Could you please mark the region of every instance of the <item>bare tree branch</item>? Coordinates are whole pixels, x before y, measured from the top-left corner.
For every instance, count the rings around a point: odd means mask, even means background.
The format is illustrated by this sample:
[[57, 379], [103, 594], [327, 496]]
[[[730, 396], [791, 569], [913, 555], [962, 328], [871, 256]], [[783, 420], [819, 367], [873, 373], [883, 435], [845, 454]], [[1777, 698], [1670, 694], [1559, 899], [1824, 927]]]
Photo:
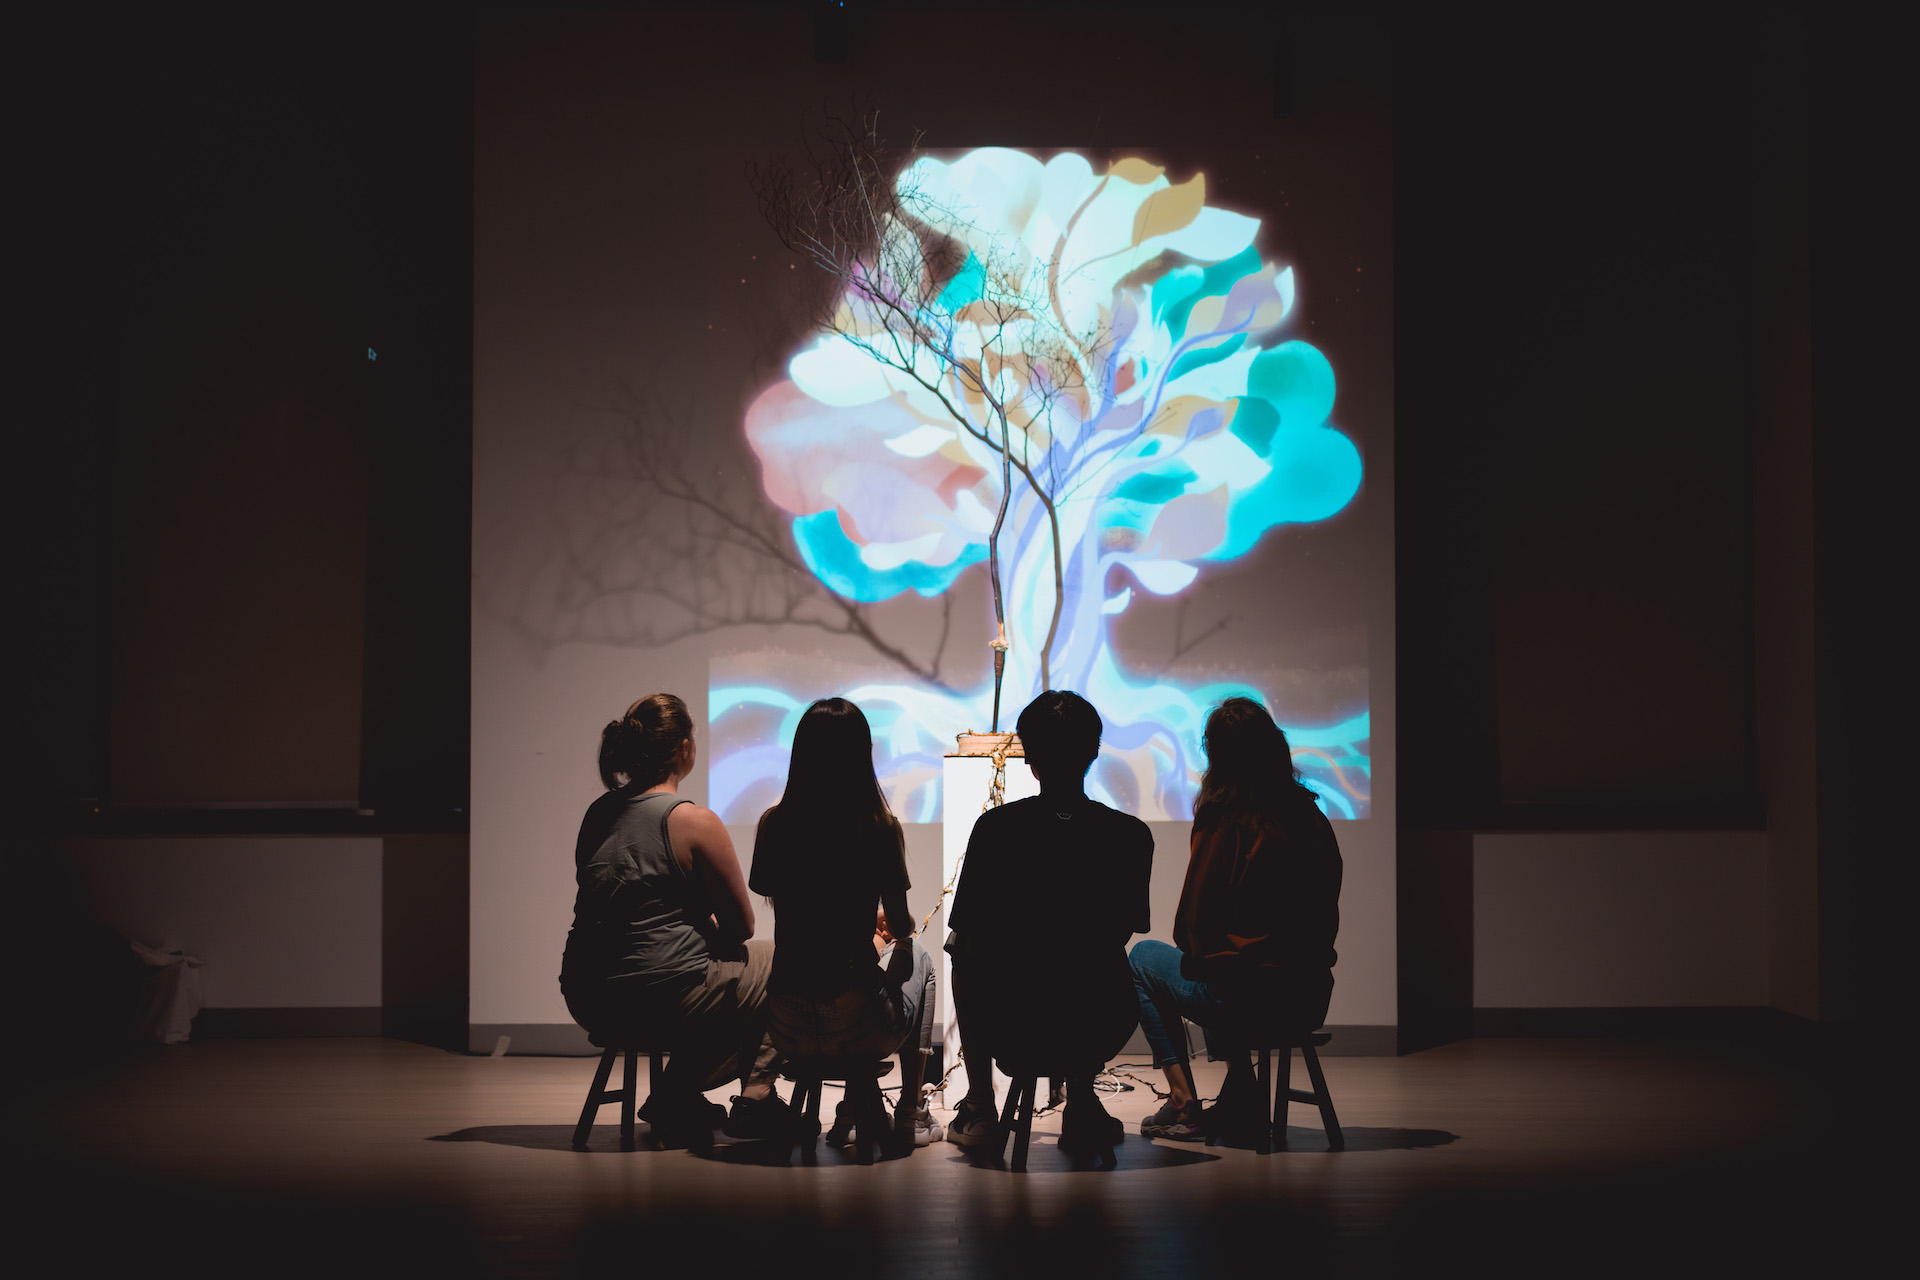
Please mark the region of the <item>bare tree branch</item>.
[[1090, 378], [1102, 359], [1100, 332], [1072, 333], [1061, 302], [1059, 255], [1039, 273], [1009, 258], [959, 210], [943, 206], [912, 181], [918, 135], [899, 153], [887, 147], [874, 112], [833, 115], [802, 133], [796, 158], [758, 162], [748, 175], [764, 218], [786, 248], [804, 260], [827, 287], [812, 301], [815, 330], [846, 340], [876, 362], [918, 385], [974, 441], [999, 457], [1002, 497], [988, 544], [988, 562], [998, 635], [995, 642], [995, 727], [1007, 636], [999, 546], [1016, 473], [1047, 514], [1054, 581], [1053, 615], [1038, 654], [1042, 686], [1050, 685], [1050, 657], [1064, 605], [1064, 565], [1057, 508], [1058, 469], [1048, 428], [1054, 405], [1077, 396], [1083, 404]]

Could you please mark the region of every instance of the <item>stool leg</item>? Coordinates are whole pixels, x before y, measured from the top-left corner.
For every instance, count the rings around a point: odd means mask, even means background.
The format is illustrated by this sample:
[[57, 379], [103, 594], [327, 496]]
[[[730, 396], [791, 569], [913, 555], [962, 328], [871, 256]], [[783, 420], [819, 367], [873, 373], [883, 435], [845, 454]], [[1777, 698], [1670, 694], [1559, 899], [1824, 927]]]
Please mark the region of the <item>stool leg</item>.
[[854, 1116], [856, 1155], [857, 1162], [862, 1165], [871, 1165], [873, 1161], [874, 1132], [875, 1122], [872, 1112], [881, 1106], [877, 1080], [868, 1077], [847, 1080], [846, 1095]]
[[599, 1109], [602, 1094], [613, 1066], [616, 1050], [608, 1049], [603, 1052], [573, 1136], [572, 1145], [575, 1150], [583, 1151], [587, 1149], [588, 1139]]
[[1302, 1053], [1314, 1091], [1330, 1150], [1344, 1150], [1344, 1139], [1316, 1051], [1312, 1045], [1302, 1045]]
[[796, 1140], [800, 1146], [804, 1165], [813, 1166], [817, 1159], [817, 1142], [820, 1129], [820, 1116], [822, 1104], [822, 1081], [811, 1078], [805, 1078], [796, 1084], [802, 1098], [802, 1122]]
[[[1277, 1119], [1284, 1146], [1285, 1105], [1284, 1084], [1280, 1100], [1275, 1101], [1272, 1091], [1272, 1050], [1262, 1047], [1258, 1052], [1257, 1082], [1260, 1102], [1256, 1149], [1257, 1154], [1270, 1154], [1274, 1148], [1274, 1135]], [[1283, 1060], [1283, 1071], [1290, 1062], [1290, 1058]]]
[[624, 1085], [618, 1097], [621, 1110], [621, 1142], [623, 1151], [631, 1151], [635, 1144], [635, 1112], [637, 1105], [637, 1050], [629, 1048], [624, 1052]]
[[1026, 1169], [1031, 1127], [1035, 1105], [1038, 1077], [1025, 1077], [1016, 1090], [1019, 1101], [1019, 1107], [1015, 1130], [1011, 1168], [1015, 1172], [1024, 1172]]
[[1006, 1140], [1015, 1133], [1022, 1086], [1020, 1079], [1014, 1079], [1009, 1081], [1009, 1091], [1000, 1116], [1000, 1145], [995, 1154], [997, 1159], [1004, 1156]]

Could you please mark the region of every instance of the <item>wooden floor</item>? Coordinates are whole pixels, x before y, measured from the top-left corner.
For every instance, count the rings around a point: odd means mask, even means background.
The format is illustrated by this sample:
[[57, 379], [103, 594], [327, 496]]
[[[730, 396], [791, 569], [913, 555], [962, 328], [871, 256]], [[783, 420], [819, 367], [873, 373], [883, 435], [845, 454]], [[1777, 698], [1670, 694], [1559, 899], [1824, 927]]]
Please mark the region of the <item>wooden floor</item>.
[[[1830, 1270], [1862, 1232], [1863, 1179], [1822, 1137], [1822, 1099], [1801, 1074], [1754, 1052], [1698, 1045], [1586, 1040], [1477, 1040], [1398, 1058], [1326, 1058], [1324, 1067], [1347, 1134], [1347, 1151], [1328, 1153], [1311, 1108], [1294, 1107], [1289, 1152], [1273, 1154], [1141, 1139], [1136, 1123], [1155, 1103], [1144, 1088], [1107, 1099], [1131, 1130], [1113, 1172], [1073, 1171], [1052, 1145], [1058, 1114], [1040, 1117], [1028, 1175], [983, 1166], [944, 1143], [865, 1168], [823, 1147], [818, 1167], [773, 1167], [764, 1144], [720, 1145], [708, 1158], [683, 1151], [620, 1151], [614, 1107], [585, 1154], [569, 1150], [570, 1132], [595, 1063], [584, 1059], [467, 1057], [391, 1040], [218, 1041], [155, 1051], [94, 1079], [55, 1088], [13, 1154], [32, 1184], [13, 1200], [25, 1232], [58, 1266], [29, 1274], [136, 1274], [155, 1266], [213, 1275], [759, 1275], [1189, 1275], [1230, 1273], [1261, 1259], [1343, 1275], [1468, 1268], [1490, 1274], [1768, 1274]], [[1200, 1066], [1203, 1093], [1219, 1069]]]

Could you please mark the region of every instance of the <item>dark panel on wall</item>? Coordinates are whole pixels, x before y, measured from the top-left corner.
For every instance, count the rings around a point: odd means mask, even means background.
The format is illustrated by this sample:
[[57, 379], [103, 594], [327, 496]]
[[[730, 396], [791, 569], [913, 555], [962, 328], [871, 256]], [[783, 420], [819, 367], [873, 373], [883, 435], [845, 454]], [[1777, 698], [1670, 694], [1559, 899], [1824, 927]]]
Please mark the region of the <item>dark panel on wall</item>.
[[168, 321], [132, 338], [116, 472], [117, 543], [114, 610], [113, 799], [131, 805], [221, 802], [355, 802], [357, 798], [366, 504], [366, 435], [355, 302], [339, 286], [342, 264], [303, 228], [282, 223], [210, 256], [168, 307]]
[[16, 618], [6, 643], [18, 684], [0, 798], [70, 825], [101, 804], [375, 802], [410, 829], [465, 822], [471, 259], [471, 15], [385, 13], [374, 31], [349, 15], [294, 12], [39, 15], [20, 33], [36, 64], [18, 83], [31, 107], [31, 243], [38, 251], [20, 310], [35, 319], [8, 423], [7, 582]]
[[1888, 285], [1911, 255], [1911, 207], [1899, 158], [1912, 147], [1904, 125], [1905, 45], [1879, 26], [1883, 10], [1821, 10], [1821, 21], [1808, 23], [1817, 71], [1808, 112], [1812, 255], [1808, 284], [1814, 314], [1810, 338], [1816, 597], [1818, 883], [1821, 1018], [1854, 1022], [1862, 1038], [1849, 1048], [1864, 1072], [1861, 1088], [1892, 1087], [1894, 1064], [1904, 1067], [1913, 911], [1912, 714], [1915, 698], [1911, 589], [1913, 423], [1910, 330]]
[[49, 6], [12, 19], [9, 44], [19, 51], [6, 79], [9, 132], [8, 394], [0, 422], [0, 581], [5, 582], [7, 622], [0, 630], [0, 657], [8, 676], [6, 731], [0, 735], [0, 802], [15, 806], [76, 808], [107, 793], [108, 570], [112, 517], [106, 485], [112, 442], [120, 206], [107, 195], [114, 151], [101, 145], [116, 125], [120, 103], [109, 88], [114, 68], [98, 59], [72, 55], [68, 24]]
[[1634, 19], [1595, 24], [1588, 15], [1527, 19], [1490, 9], [1402, 14], [1396, 66], [1400, 597], [1403, 822], [1416, 827], [1750, 825], [1759, 820], [1753, 764], [1749, 339], [1745, 311], [1750, 263], [1750, 53], [1743, 35], [1712, 16], [1663, 12], [1657, 41]]
[[387, 836], [384, 842], [382, 873], [382, 1034], [452, 1049], [465, 1049], [468, 1008], [468, 898], [469, 868], [467, 838], [462, 835]]
[[440, 827], [463, 826], [467, 800], [472, 356], [472, 123], [473, 40], [471, 22], [415, 16], [382, 19], [382, 38], [357, 50], [366, 61], [369, 129], [357, 154], [372, 194], [368, 218], [372, 232], [364, 273], [370, 304], [367, 342], [379, 357], [368, 366], [371, 423], [366, 622], [360, 797], [386, 821], [398, 818]]
[[1399, 1051], [1405, 1054], [1473, 1035], [1473, 833], [1460, 831], [1400, 831], [1396, 849], [1397, 885], [1397, 951], [1399, 1014]]

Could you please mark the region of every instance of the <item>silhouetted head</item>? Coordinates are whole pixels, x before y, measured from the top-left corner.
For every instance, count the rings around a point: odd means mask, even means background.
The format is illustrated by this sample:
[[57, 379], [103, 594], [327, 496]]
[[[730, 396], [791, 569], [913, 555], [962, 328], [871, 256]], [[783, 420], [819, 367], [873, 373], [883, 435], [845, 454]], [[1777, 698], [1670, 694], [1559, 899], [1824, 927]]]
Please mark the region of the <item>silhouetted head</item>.
[[1287, 737], [1264, 706], [1245, 696], [1227, 699], [1208, 716], [1203, 741], [1207, 762], [1194, 812], [1197, 822], [1210, 810], [1258, 810], [1301, 788]]
[[817, 700], [805, 710], [795, 730], [787, 784], [780, 806], [832, 814], [836, 821], [855, 819], [885, 822], [891, 815], [874, 771], [872, 736], [868, 720], [857, 705], [839, 696]]
[[659, 692], [636, 701], [620, 719], [609, 722], [604, 730], [598, 763], [602, 781], [610, 791], [622, 785], [621, 777], [639, 789], [648, 789], [693, 766], [693, 723], [685, 703], [678, 696]]
[[1074, 692], [1049, 690], [1038, 696], [1021, 712], [1016, 725], [1028, 765], [1043, 784], [1057, 786], [1080, 781], [1098, 754], [1104, 725], [1099, 714], [1087, 700]]

